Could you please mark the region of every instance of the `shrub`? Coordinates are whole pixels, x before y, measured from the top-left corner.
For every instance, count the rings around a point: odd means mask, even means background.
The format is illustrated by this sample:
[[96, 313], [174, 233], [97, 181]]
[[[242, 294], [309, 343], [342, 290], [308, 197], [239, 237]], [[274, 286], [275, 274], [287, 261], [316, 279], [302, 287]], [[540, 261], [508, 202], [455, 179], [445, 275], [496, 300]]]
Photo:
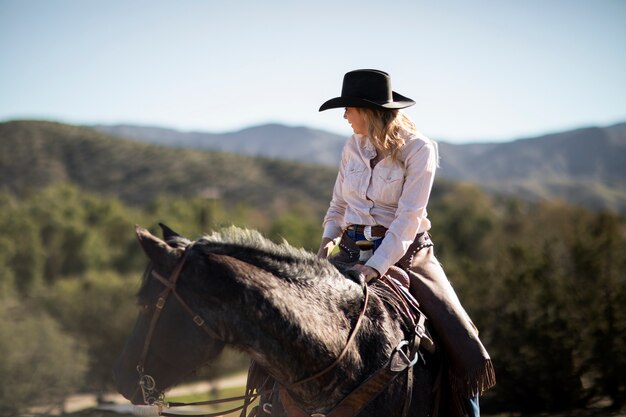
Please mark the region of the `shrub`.
[[87, 358], [85, 352], [81, 349], [73, 338], [63, 332], [51, 317], [41, 312], [35, 313], [14, 301], [4, 299], [0, 309], [0, 374], [2, 378], [0, 385], [0, 415], [13, 415], [33, 405], [55, 402], [76, 391], [83, 379], [86, 369]]

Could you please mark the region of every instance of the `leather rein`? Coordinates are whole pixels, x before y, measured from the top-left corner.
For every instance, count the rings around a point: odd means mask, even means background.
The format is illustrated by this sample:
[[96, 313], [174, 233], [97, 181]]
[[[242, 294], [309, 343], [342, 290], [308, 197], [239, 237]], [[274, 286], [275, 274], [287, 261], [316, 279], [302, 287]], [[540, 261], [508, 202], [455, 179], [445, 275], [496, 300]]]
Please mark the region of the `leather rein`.
[[[158, 407], [159, 416], [179, 416], [180, 414], [162, 412], [163, 408], [219, 404], [237, 401], [244, 401], [241, 406], [216, 413], [195, 415], [190, 416], [217, 417], [241, 410], [245, 411], [248, 406], [259, 397], [272, 391], [264, 389], [265, 383], [254, 392], [248, 389], [246, 395], [234, 397], [198, 402], [166, 402], [163, 393], [156, 388], [156, 381], [154, 377], [145, 373], [144, 366], [158, 321], [169, 297], [172, 293], [180, 305], [190, 316], [195, 324], [212, 338], [220, 340], [219, 336], [207, 326], [204, 319], [193, 311], [176, 290], [176, 285], [193, 245], [193, 243], [185, 249], [182, 257], [168, 278], [164, 277], [153, 269], [150, 274], [165, 286], [164, 290], [158, 296], [154, 311], [150, 321], [143, 347], [136, 369], [139, 375], [139, 380], [138, 384], [142, 392], [144, 404]], [[295, 387], [319, 378], [334, 369], [344, 357], [352, 344], [362, 324], [369, 301], [369, 293], [367, 285], [364, 285], [364, 301], [355, 326], [351, 329], [348, 339], [340, 355], [328, 366], [315, 374], [282, 387], [284, 389]]]

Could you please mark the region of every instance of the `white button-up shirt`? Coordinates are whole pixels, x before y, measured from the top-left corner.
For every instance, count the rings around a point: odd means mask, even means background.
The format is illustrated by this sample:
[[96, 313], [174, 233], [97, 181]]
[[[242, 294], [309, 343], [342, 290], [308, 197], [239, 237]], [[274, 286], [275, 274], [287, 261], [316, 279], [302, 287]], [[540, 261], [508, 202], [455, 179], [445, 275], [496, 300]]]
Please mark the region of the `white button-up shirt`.
[[430, 229], [431, 224], [427, 217], [427, 206], [438, 162], [437, 145], [419, 132], [415, 132], [410, 136], [405, 138], [406, 143], [398, 152], [396, 162], [389, 155], [372, 168], [369, 161], [376, 156], [376, 149], [367, 137], [357, 134], [350, 137], [344, 146], [338, 174], [329, 208], [324, 219], [324, 237], [335, 239], [341, 236], [346, 227], [351, 224], [370, 225], [382, 225], [388, 228], [383, 242], [366, 264], [383, 274], [404, 255], [417, 234]]

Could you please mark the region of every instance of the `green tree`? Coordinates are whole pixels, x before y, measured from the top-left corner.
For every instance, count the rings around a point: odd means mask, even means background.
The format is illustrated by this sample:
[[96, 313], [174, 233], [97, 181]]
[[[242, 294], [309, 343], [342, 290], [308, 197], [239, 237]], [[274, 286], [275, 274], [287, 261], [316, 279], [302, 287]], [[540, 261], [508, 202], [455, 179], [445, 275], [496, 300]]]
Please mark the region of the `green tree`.
[[441, 256], [453, 262], [468, 258], [474, 260], [488, 256], [489, 249], [486, 245], [486, 239], [490, 234], [499, 217], [490, 198], [476, 186], [471, 184], [460, 183], [447, 186], [429, 206], [429, 216], [433, 224], [432, 232], [438, 252]]
[[626, 256], [626, 240], [624, 236], [624, 225], [616, 215], [608, 213], [602, 213], [593, 217], [586, 225], [585, 232], [577, 236], [572, 243], [572, 260], [574, 267], [571, 278], [573, 298], [578, 307], [575, 314], [577, 326], [582, 334], [586, 354], [582, 361], [587, 372], [587, 377], [592, 380], [592, 394], [606, 395], [611, 400], [613, 409], [619, 409], [626, 399]]
[[314, 213], [309, 213], [303, 208], [297, 207], [276, 217], [272, 223], [268, 233], [268, 236], [275, 241], [280, 242], [285, 240], [294, 247], [301, 247], [311, 251], [316, 251], [321, 239], [322, 231], [321, 220], [317, 218]]
[[32, 308], [28, 308], [9, 299], [3, 299], [0, 305], [0, 374], [2, 378], [0, 385], [0, 415], [15, 415], [24, 411], [30, 406], [49, 403], [57, 404], [59, 400], [77, 391], [83, 379], [86, 369], [86, 354], [72, 337], [62, 331], [54, 320], [47, 315]]
[[539, 204], [513, 207], [518, 218], [503, 218], [502, 227], [494, 230], [492, 256], [479, 267], [465, 269], [467, 282], [471, 282], [472, 294], [469, 304], [496, 365], [498, 384], [490, 395], [493, 404], [506, 409], [533, 411], [559, 410], [584, 406], [597, 399], [609, 396], [617, 407], [624, 395], [624, 340], [625, 334], [624, 257], [615, 254], [624, 252], [624, 222], [618, 216], [592, 212], [558, 203]]
[[86, 347], [89, 355], [89, 379], [86, 383], [86, 388], [100, 391], [112, 388], [111, 370], [122, 349], [136, 316], [134, 294], [139, 284], [139, 276], [132, 279], [124, 279], [114, 273], [102, 273], [92, 272], [85, 276], [78, 278], [59, 280], [44, 293], [39, 295], [40, 300], [52, 316], [62, 323], [64, 330], [70, 333]]
[[25, 295], [43, 283], [43, 269], [44, 261], [43, 250], [38, 233], [39, 229], [31, 216], [22, 209], [21, 204], [15, 199], [3, 193], [0, 197], [0, 245], [0, 287], [5, 295], [13, 289], [17, 289], [21, 295]]

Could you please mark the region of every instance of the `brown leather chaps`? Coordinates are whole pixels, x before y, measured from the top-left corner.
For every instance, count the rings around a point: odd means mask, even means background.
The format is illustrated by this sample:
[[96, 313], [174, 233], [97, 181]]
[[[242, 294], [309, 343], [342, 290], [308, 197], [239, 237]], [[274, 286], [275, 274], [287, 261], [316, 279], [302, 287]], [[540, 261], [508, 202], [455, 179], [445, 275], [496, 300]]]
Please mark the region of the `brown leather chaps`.
[[[434, 246], [429, 235], [426, 231], [418, 235], [401, 260], [395, 263], [409, 274], [411, 293], [419, 303], [421, 309], [428, 318], [444, 354], [450, 389], [466, 399], [474, 397], [495, 384], [495, 373], [489, 355], [479, 338], [477, 330], [464, 308], [434, 253]], [[331, 262], [345, 267], [359, 262], [359, 246], [344, 233], [339, 244], [340, 250], [330, 258]]]

